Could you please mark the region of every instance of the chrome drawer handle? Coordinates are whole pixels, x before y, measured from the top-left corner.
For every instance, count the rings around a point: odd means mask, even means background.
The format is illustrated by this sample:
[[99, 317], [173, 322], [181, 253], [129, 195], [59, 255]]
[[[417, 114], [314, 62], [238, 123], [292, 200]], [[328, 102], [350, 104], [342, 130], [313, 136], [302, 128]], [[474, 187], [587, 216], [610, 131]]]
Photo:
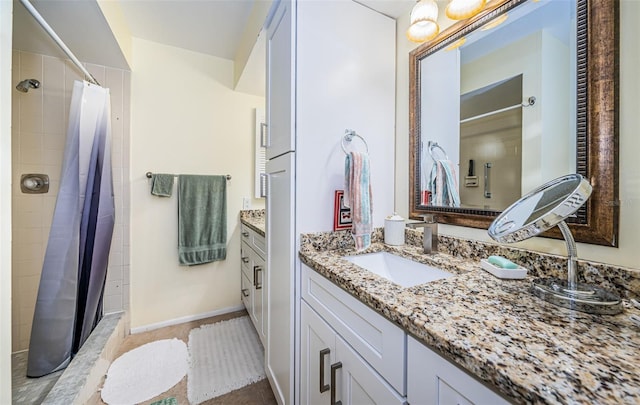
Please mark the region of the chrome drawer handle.
[[258, 283], [258, 278], [257, 273], [261, 272], [263, 269], [260, 267], [262, 266], [254, 266], [254, 283], [256, 290], [262, 289], [262, 284], [260, 283]]
[[249, 237], [249, 233], [245, 231], [246, 232], [242, 232], [242, 236], [246, 238], [247, 237]]
[[242, 294], [244, 297], [248, 297], [249, 296], [248, 289], [242, 289], [241, 292], [242, 290]]
[[242, 257], [241, 259], [243, 263], [249, 263], [249, 257]]

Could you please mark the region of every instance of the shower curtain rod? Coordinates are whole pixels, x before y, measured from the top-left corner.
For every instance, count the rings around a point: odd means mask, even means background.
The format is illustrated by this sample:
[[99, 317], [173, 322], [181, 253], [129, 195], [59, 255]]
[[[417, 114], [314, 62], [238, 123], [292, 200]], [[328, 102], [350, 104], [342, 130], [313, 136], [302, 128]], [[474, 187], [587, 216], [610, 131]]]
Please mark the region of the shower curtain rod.
[[30, 2], [27, 0], [19, 0], [27, 10], [47, 33], [80, 70], [84, 73], [86, 80], [96, 85], [100, 86], [100, 84], [82, 64], [67, 46]]

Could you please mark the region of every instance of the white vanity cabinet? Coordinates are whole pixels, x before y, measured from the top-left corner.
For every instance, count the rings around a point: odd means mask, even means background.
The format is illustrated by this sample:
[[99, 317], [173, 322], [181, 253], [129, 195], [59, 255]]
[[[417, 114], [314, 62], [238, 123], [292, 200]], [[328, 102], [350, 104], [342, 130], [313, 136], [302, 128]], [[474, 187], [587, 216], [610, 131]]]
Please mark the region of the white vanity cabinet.
[[456, 366], [448, 361], [412, 337], [408, 337], [407, 348], [407, 356], [408, 360], [407, 367], [407, 400], [412, 405], [470, 405], [475, 404], [482, 405], [487, 404], [496, 405], [509, 404], [509, 402]]
[[242, 301], [254, 325], [264, 346], [267, 329], [265, 311], [266, 305], [265, 282], [267, 280], [266, 273], [265, 257], [266, 245], [264, 237], [243, 224], [241, 227], [241, 287]]
[[[311, 404], [331, 403], [331, 393], [344, 404], [364, 404], [368, 403], [391, 404], [405, 404], [405, 356], [406, 336], [404, 331], [372, 310], [316, 272], [303, 264], [302, 269], [301, 340], [301, 390], [300, 403]], [[321, 382], [323, 387], [330, 386], [326, 389], [320, 388]], [[335, 378], [335, 384], [330, 383]]]
[[346, 405], [385, 404], [383, 405], [406, 404], [405, 400], [342, 338], [304, 301], [301, 304], [301, 370], [302, 374], [301, 385], [301, 403], [308, 404], [334, 404], [338, 401]]
[[403, 330], [309, 267], [301, 264], [302, 286], [300, 352], [300, 404], [334, 404], [333, 400], [348, 404], [398, 404], [407, 403], [413, 405], [500, 405], [510, 403], [473, 377], [421, 343]]

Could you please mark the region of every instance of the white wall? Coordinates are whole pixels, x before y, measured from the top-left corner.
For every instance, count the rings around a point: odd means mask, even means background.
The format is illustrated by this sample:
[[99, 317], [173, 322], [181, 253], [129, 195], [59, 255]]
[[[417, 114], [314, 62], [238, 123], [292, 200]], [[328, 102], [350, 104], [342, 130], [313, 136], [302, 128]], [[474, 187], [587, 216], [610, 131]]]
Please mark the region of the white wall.
[[[395, 21], [355, 2], [301, 2], [298, 7], [298, 44], [296, 132], [297, 176], [297, 180], [296, 205], [299, 216], [296, 220], [298, 233], [328, 231], [333, 230], [334, 190], [344, 189], [344, 166], [345, 154], [341, 148], [341, 141], [346, 129], [353, 129], [365, 139], [370, 155], [373, 204], [373, 223], [377, 228], [384, 225], [384, 217], [393, 213], [394, 152], [394, 83], [395, 69], [393, 36]], [[359, 138], [354, 138], [351, 144], [347, 143], [347, 150], [365, 151], [365, 146]], [[334, 21], [330, 30], [324, 30], [325, 21]]]
[[[524, 100], [533, 95], [539, 100], [545, 101], [541, 95], [542, 81], [541, 68], [541, 34], [537, 32], [497, 50], [483, 57], [462, 66], [461, 93], [463, 94], [506, 79], [522, 74], [522, 93]], [[540, 123], [542, 119], [542, 112], [539, 101], [535, 106], [522, 109], [522, 176], [521, 187], [523, 192], [527, 192], [542, 184], [542, 171], [540, 153], [542, 145], [543, 129]]]
[[[135, 328], [240, 306], [240, 258], [239, 215], [243, 197], [253, 196], [253, 158], [254, 108], [265, 106], [263, 98], [233, 91], [233, 61], [227, 60], [135, 38], [133, 42], [131, 156], [131, 327]], [[192, 267], [178, 266], [177, 247], [177, 195], [170, 198], [152, 197], [149, 192], [149, 182], [145, 175], [146, 171], [180, 174], [231, 174], [232, 178], [227, 185], [227, 222], [228, 240], [226, 260]], [[263, 200], [253, 200], [253, 208], [263, 208]]]
[[11, 403], [12, 397], [11, 388], [11, 266], [11, 113], [11, 86], [12, 40], [12, 1], [0, 1], [0, 225], [0, 365], [0, 403], [5, 404]]
[[[582, 259], [636, 268], [640, 268], [640, 253], [637, 248], [640, 244], [640, 236], [637, 231], [640, 227], [640, 160], [637, 156], [640, 146], [640, 137], [636, 136], [640, 121], [640, 117], [637, 113], [640, 108], [640, 102], [636, 95], [640, 93], [640, 81], [636, 80], [637, 68], [640, 63], [640, 50], [637, 45], [637, 39], [640, 35], [640, 28], [637, 21], [640, 16], [640, 2], [633, 0], [621, 0], [620, 5], [620, 135], [619, 141], [620, 193], [620, 217], [619, 248], [614, 248], [578, 243], [578, 255]], [[408, 188], [410, 180], [408, 176], [408, 103], [403, 102], [409, 98], [408, 67], [408, 52], [415, 47], [404, 36], [408, 18], [400, 18], [398, 22], [397, 38], [398, 42], [397, 76], [396, 133], [396, 210], [404, 216], [408, 215], [409, 204], [408, 197]], [[565, 242], [544, 238], [535, 238], [515, 245], [537, 251], [566, 255]], [[461, 227], [442, 225], [440, 229], [442, 234], [476, 240], [491, 241], [485, 230]]]
[[[421, 88], [430, 90], [422, 92], [420, 125], [421, 133], [426, 135], [422, 140], [421, 190], [429, 189], [428, 184], [434, 161], [429, 152], [428, 145], [429, 141], [437, 142], [457, 170], [457, 176], [460, 176], [460, 110], [461, 78], [460, 53], [458, 49], [452, 51], [438, 52], [423, 60], [420, 66], [422, 83]], [[432, 151], [436, 159], [444, 159], [443, 152], [437, 148]]]

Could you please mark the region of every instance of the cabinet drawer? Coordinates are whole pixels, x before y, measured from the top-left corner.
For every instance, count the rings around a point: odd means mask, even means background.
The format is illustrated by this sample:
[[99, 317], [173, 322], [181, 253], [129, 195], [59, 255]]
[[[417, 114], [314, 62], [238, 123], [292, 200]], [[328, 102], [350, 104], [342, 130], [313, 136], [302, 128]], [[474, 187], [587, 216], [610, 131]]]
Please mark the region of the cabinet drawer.
[[247, 243], [243, 242], [241, 244], [241, 263], [242, 273], [252, 280], [252, 252]]
[[402, 395], [406, 394], [405, 382], [406, 338], [404, 331], [358, 300], [307, 266], [302, 263], [302, 298], [352, 347], [398, 392]]
[[253, 293], [253, 286], [249, 278], [245, 274], [241, 274], [241, 293], [242, 301], [245, 307], [250, 314], [252, 309], [253, 303], [252, 304]]
[[250, 228], [243, 224], [242, 223], [241, 230], [241, 240], [254, 250], [261, 258], [266, 259], [266, 244], [265, 237], [259, 234]]

